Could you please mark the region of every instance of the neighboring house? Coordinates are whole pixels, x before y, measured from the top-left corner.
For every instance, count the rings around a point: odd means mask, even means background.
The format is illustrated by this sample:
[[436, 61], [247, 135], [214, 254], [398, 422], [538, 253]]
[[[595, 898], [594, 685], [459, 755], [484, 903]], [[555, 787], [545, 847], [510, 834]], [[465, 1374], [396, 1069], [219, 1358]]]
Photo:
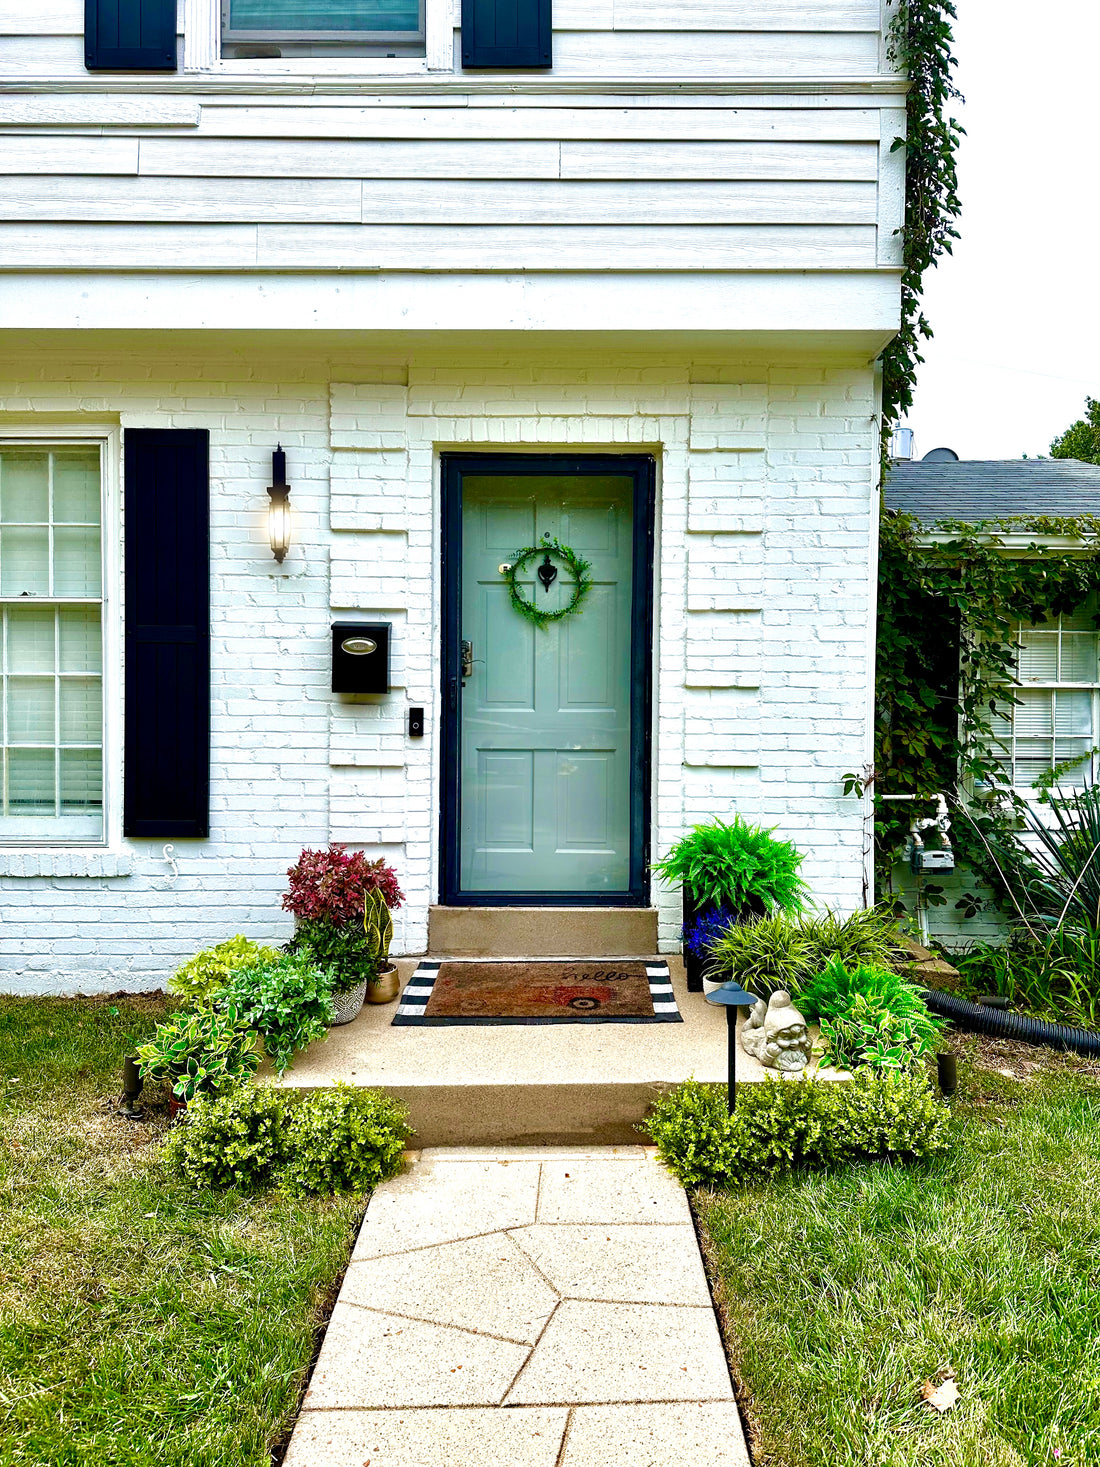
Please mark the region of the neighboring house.
[[[1091, 602], [1070, 613], [1034, 625], [1019, 625], [1018, 701], [994, 729], [1004, 747], [1004, 768], [1015, 791], [1026, 799], [1036, 799], [1036, 782], [1059, 768], [1059, 787], [1065, 789], [1094, 782], [1100, 772], [1100, 639]], [[1100, 516], [1100, 466], [1073, 460], [964, 461], [951, 456], [893, 464], [885, 485], [885, 507], [915, 516], [931, 537], [944, 521], [1005, 521], [1045, 516], [1058, 519]], [[941, 880], [951, 901], [928, 912], [932, 935], [951, 940], [969, 940], [1002, 931], [1004, 925], [988, 914], [965, 920], [954, 908], [953, 899], [974, 881], [961, 872]], [[1045, 537], [1031, 532], [1013, 532], [1010, 527], [1001, 532], [1007, 555]], [[1049, 542], [1073, 551], [1072, 537], [1050, 537]]]
[[[0, 595], [3, 614], [4, 773], [0, 855], [3, 987], [29, 992], [153, 987], [198, 946], [234, 933], [286, 935], [277, 897], [299, 848], [338, 840], [385, 854], [406, 890], [394, 951], [519, 941], [508, 911], [532, 907], [544, 948], [586, 928], [570, 907], [602, 909], [609, 942], [677, 949], [678, 894], [651, 888], [646, 863], [696, 821], [738, 810], [797, 841], [817, 900], [850, 910], [862, 900], [862, 813], [841, 779], [870, 758], [878, 447], [875, 359], [898, 327], [905, 82], [887, 65], [880, 0], [553, 0], [449, 0], [194, 1], [166, 0], [3, 0], [0, 33]], [[502, 567], [548, 534], [591, 562], [594, 587], [581, 612], [540, 629], [509, 606]], [[277, 445], [284, 451], [293, 539], [283, 560], [272, 558], [265, 521]], [[569, 599], [566, 567], [546, 589], [527, 564], [522, 594], [556, 610]]]

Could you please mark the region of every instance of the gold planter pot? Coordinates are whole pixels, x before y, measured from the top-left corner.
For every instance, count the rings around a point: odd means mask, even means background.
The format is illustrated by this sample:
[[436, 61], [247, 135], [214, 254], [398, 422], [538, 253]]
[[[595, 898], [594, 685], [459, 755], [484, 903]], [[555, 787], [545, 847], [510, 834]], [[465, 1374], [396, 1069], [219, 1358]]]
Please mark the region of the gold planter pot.
[[392, 1002], [399, 996], [400, 988], [400, 982], [396, 966], [392, 966], [380, 971], [375, 981], [367, 983], [365, 997], [367, 1003], [380, 1004]]

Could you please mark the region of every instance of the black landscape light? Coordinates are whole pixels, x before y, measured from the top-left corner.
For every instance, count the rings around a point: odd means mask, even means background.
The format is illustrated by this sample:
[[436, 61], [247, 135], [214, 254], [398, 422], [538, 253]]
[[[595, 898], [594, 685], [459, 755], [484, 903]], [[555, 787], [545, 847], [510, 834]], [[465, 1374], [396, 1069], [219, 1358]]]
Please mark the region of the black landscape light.
[[941, 1092], [946, 1098], [955, 1094], [957, 1087], [957, 1062], [955, 1054], [949, 1051], [937, 1053], [937, 1061], [938, 1081]]
[[286, 454], [279, 444], [272, 454], [272, 483], [268, 489], [271, 500], [268, 511], [268, 530], [271, 549], [277, 563], [282, 563], [291, 543], [291, 517], [289, 503], [289, 486], [286, 480]]
[[140, 1075], [136, 1059], [132, 1056], [125, 1056], [123, 1065], [122, 1093], [118, 1108], [119, 1113], [129, 1119], [137, 1120], [144, 1117], [144, 1109], [138, 1103], [143, 1087], [143, 1081]]
[[739, 1008], [752, 1008], [759, 1001], [758, 996], [743, 990], [734, 979], [706, 995], [706, 1002], [725, 1007], [726, 1011], [728, 1046], [728, 1112], [732, 1115], [735, 1109], [737, 1026], [737, 1013]]

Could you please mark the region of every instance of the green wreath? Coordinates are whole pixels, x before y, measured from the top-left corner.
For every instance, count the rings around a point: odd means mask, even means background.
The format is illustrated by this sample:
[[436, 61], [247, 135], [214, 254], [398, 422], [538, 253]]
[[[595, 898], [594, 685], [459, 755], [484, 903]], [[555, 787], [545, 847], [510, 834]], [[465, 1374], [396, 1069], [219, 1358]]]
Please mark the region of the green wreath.
[[[544, 627], [580, 610], [581, 606], [592, 586], [589, 562], [548, 534], [544, 534], [542, 543], [516, 552], [512, 564], [502, 571], [508, 589], [511, 605], [518, 613], [537, 626]], [[518, 584], [518, 578], [530, 562], [539, 555], [553, 556], [562, 561], [574, 581], [573, 594], [569, 604], [555, 611], [541, 611], [524, 596]]]

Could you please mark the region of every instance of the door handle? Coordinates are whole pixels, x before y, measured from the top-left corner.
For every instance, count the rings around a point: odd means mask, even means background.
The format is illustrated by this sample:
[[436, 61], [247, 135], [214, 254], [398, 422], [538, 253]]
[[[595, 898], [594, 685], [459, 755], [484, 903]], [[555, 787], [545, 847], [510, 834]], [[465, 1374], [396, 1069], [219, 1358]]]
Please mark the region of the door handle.
[[472, 642], [468, 640], [461, 640], [461, 677], [465, 679], [472, 676], [474, 663]]

